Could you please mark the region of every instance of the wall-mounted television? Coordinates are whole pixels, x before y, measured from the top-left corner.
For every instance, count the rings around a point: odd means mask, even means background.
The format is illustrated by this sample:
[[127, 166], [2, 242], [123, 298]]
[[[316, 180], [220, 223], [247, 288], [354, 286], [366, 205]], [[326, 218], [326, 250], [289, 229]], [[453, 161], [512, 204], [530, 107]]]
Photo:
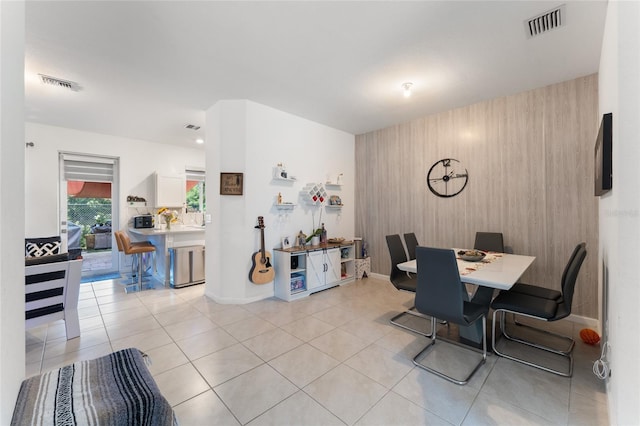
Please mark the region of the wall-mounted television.
[[600, 196], [612, 189], [612, 113], [608, 113], [603, 115], [595, 145], [595, 195]]

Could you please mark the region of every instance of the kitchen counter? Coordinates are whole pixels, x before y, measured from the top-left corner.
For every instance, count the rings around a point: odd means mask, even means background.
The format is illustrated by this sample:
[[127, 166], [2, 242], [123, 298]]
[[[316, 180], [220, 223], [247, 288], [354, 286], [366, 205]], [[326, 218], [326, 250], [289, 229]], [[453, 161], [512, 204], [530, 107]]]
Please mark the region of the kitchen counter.
[[129, 228], [128, 231], [134, 241], [148, 240], [156, 247], [156, 258], [154, 272], [154, 276], [166, 286], [169, 286], [170, 280], [170, 257], [169, 248], [192, 246], [204, 246], [205, 242], [205, 227], [196, 225], [172, 225], [170, 230], [165, 229], [143, 228]]
[[173, 234], [194, 233], [205, 232], [205, 226], [189, 225], [172, 225], [170, 230], [165, 229], [145, 228], [130, 228], [129, 231], [130, 233], [144, 236]]

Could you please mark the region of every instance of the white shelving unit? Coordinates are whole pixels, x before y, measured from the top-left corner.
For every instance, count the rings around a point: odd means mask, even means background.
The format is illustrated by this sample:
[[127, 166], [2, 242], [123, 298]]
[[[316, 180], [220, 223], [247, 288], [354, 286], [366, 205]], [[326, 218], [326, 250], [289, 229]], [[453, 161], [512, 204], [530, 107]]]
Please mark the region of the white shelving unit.
[[314, 246], [307, 248], [275, 249], [274, 266], [276, 271], [275, 286], [275, 297], [288, 301], [299, 299], [307, 296], [313, 293], [350, 282], [355, 279], [355, 249], [352, 242], [339, 244], [329, 244], [325, 246]]

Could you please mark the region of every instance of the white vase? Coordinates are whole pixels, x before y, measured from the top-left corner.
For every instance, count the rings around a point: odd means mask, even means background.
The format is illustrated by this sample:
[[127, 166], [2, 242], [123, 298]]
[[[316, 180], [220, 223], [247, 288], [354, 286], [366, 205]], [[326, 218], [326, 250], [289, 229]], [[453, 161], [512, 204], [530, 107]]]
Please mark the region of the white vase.
[[311, 246], [318, 246], [320, 243], [320, 237], [318, 236], [313, 236], [311, 240]]

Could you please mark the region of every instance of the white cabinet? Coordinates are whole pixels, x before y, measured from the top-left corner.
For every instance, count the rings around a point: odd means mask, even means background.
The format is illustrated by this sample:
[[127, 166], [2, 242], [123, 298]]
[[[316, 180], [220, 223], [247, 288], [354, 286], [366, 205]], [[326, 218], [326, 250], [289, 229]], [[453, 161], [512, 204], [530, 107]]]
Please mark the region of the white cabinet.
[[340, 250], [336, 248], [331, 249], [325, 249], [307, 252], [307, 287], [310, 292], [317, 288], [333, 284], [340, 281], [340, 273], [341, 269], [340, 262]]
[[169, 175], [161, 174], [156, 172], [155, 175], [155, 192], [156, 200], [155, 205], [158, 207], [182, 207], [186, 201], [186, 181], [184, 175]]
[[346, 283], [354, 280], [354, 247], [352, 243], [343, 244], [330, 244], [322, 248], [315, 247], [311, 249], [275, 249], [274, 266], [276, 271], [275, 286], [275, 296], [281, 299], [289, 301], [305, 297], [312, 293]]
[[289, 301], [297, 299], [308, 295], [306, 276], [306, 251], [283, 251], [275, 250], [274, 267], [276, 272], [275, 283], [275, 296], [281, 299]]

